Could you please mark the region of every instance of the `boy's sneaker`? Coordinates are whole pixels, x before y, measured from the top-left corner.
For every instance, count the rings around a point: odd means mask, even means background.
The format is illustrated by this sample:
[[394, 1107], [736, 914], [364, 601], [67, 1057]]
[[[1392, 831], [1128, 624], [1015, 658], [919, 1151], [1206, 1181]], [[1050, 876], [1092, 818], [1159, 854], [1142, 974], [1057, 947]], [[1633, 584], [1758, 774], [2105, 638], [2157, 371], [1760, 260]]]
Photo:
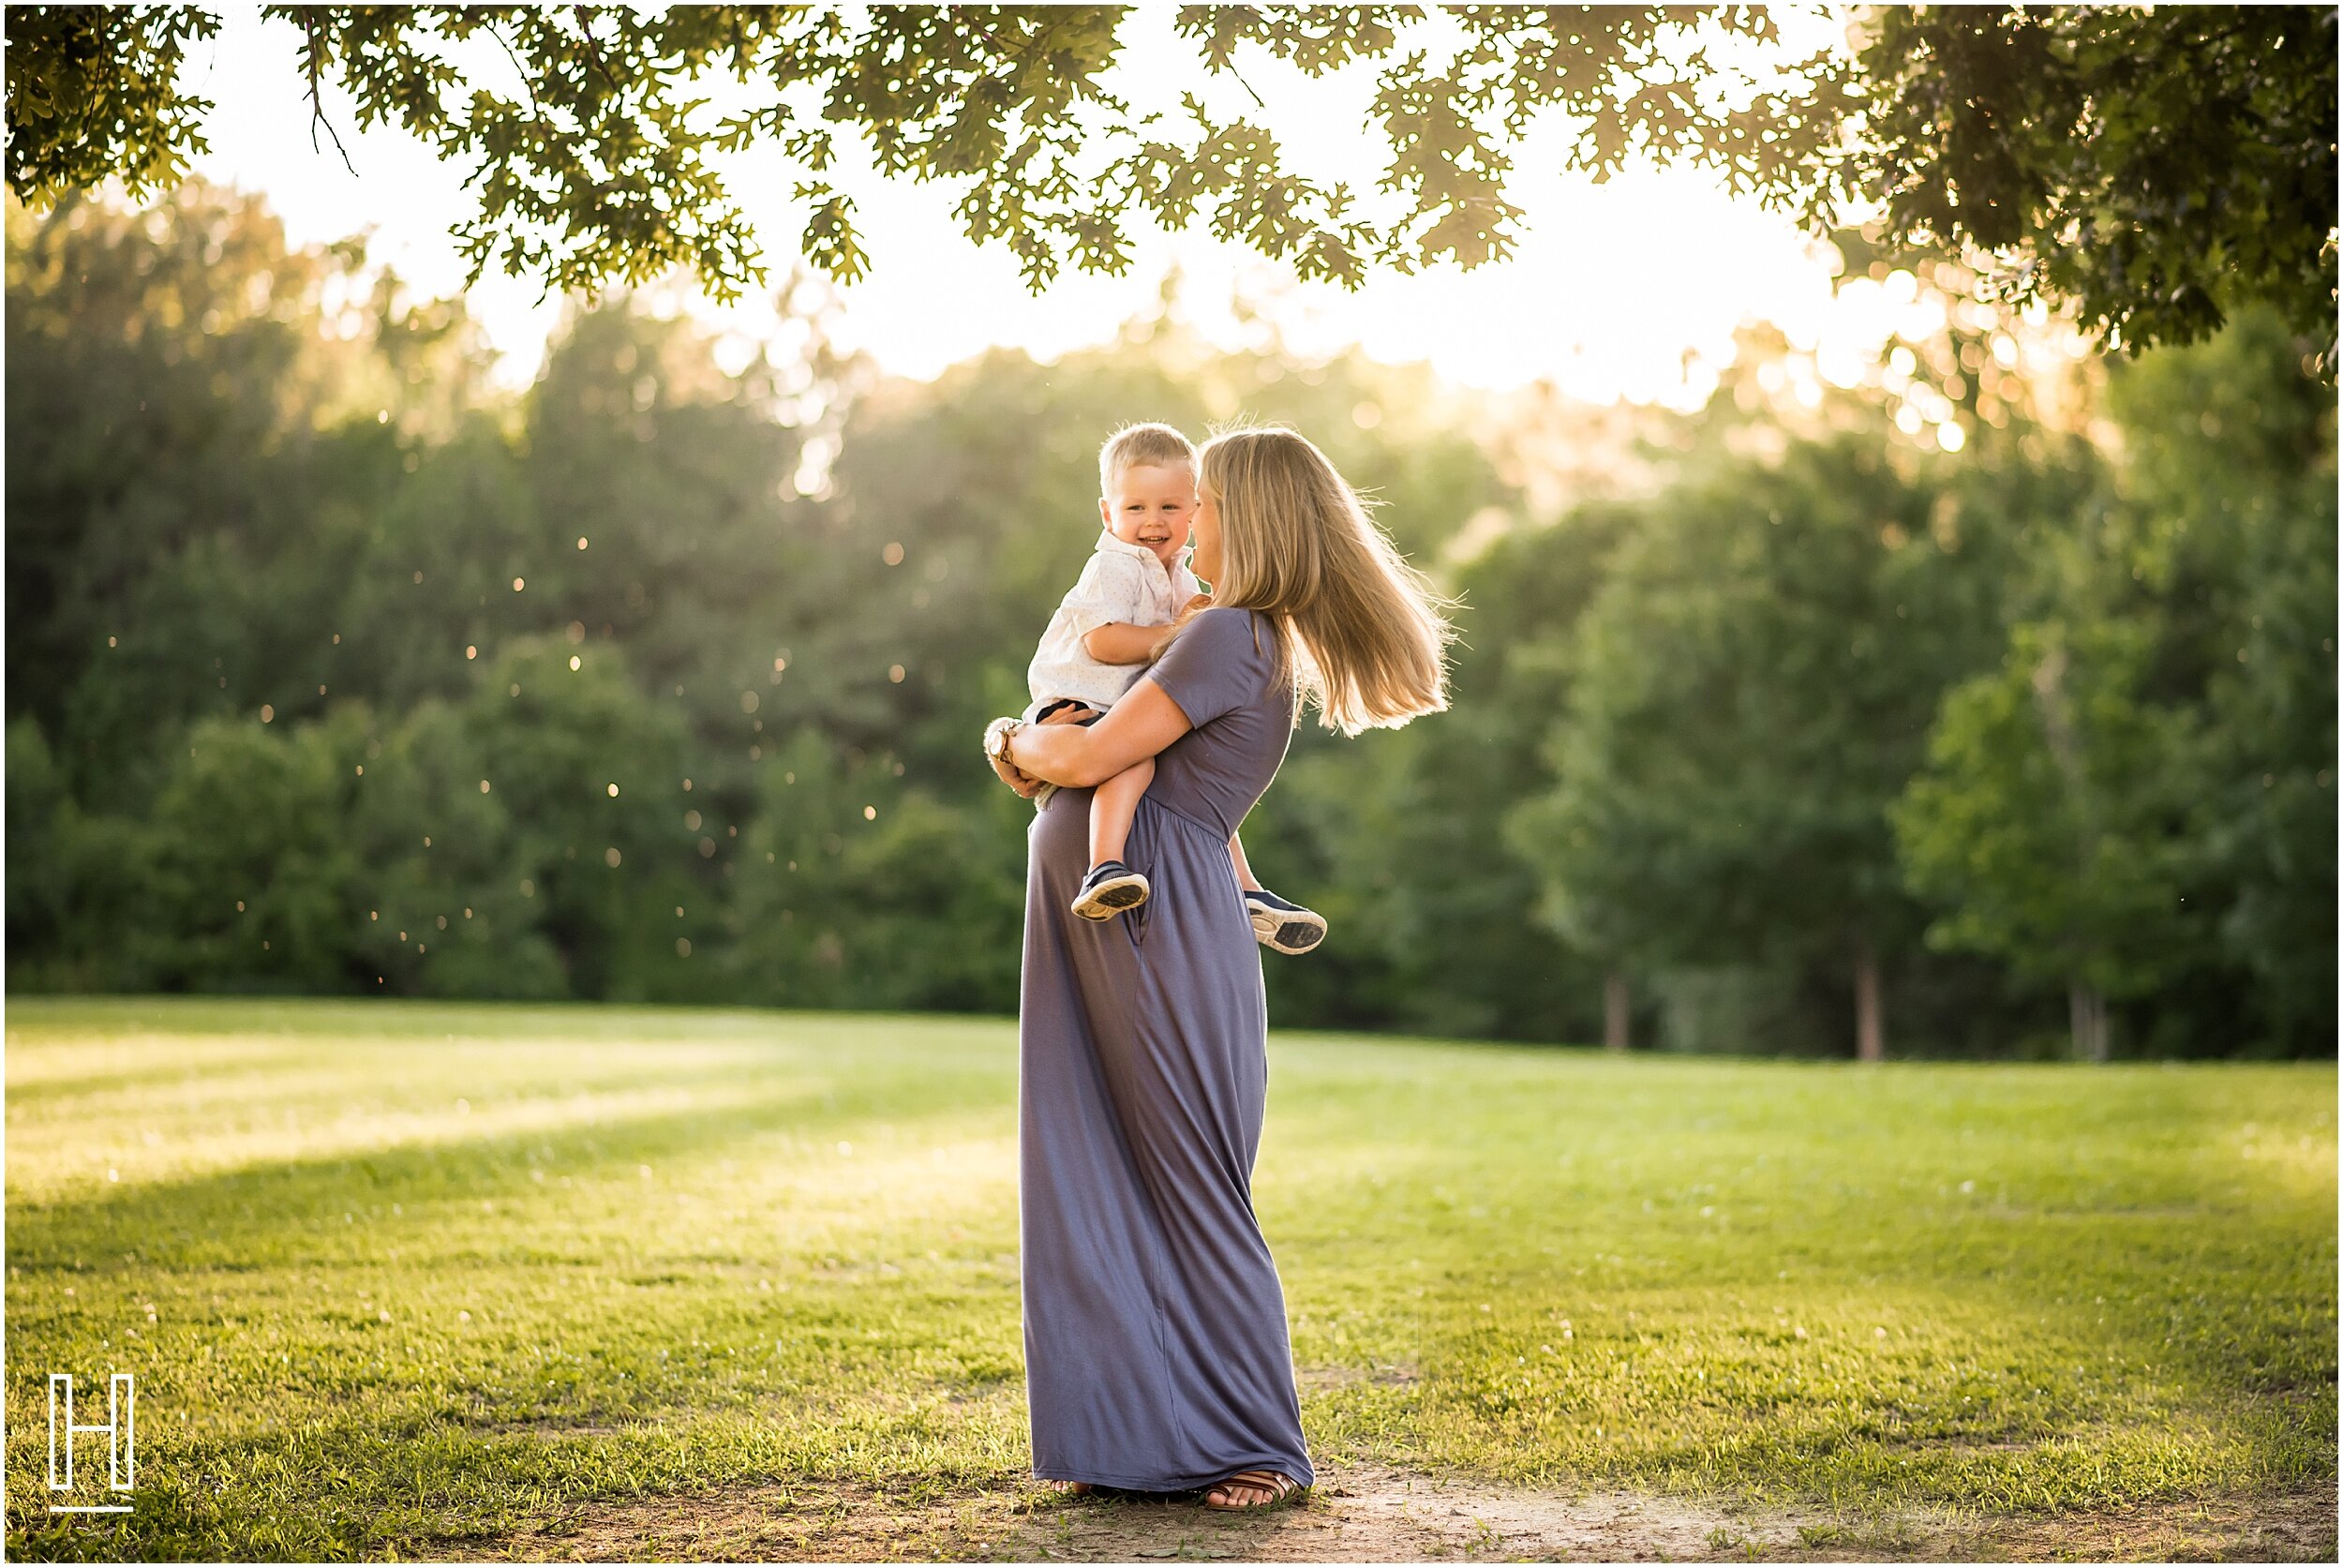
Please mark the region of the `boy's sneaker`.
[[1147, 879], [1117, 859], [1104, 861], [1090, 869], [1070, 906], [1072, 914], [1101, 922], [1145, 902], [1151, 890]]
[[1320, 914], [1263, 889], [1254, 889], [1244, 890], [1246, 909], [1259, 943], [1287, 954], [1303, 954], [1319, 944], [1326, 934], [1327, 923]]

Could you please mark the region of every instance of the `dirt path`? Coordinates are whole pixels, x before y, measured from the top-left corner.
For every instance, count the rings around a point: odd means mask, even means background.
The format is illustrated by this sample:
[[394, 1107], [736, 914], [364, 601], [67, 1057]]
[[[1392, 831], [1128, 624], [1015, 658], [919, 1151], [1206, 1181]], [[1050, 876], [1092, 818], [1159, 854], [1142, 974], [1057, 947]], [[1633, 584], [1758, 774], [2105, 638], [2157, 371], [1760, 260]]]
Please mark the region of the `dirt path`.
[[434, 1542], [431, 1556], [466, 1561], [1087, 1561], [1208, 1560], [1291, 1561], [2336, 1561], [2337, 1499], [2333, 1486], [2281, 1497], [2159, 1504], [2043, 1518], [1984, 1520], [1927, 1514], [1856, 1521], [1812, 1510], [1728, 1511], [1621, 1492], [1567, 1496], [1364, 1466], [1323, 1470], [1308, 1501], [1254, 1516], [1216, 1513], [1188, 1499], [1063, 1498], [1033, 1486], [960, 1492], [897, 1491], [826, 1481], [587, 1507], [499, 1539]]

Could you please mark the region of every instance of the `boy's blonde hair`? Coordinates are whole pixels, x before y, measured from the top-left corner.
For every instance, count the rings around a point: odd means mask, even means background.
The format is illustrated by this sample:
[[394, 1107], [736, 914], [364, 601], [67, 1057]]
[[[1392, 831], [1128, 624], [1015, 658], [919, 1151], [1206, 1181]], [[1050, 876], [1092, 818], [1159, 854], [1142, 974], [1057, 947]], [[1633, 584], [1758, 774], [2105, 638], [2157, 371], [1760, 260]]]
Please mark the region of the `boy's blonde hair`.
[[1104, 444], [1099, 455], [1100, 492], [1103, 497], [1112, 494], [1116, 480], [1131, 467], [1185, 465], [1194, 471], [1198, 463], [1198, 451], [1186, 436], [1175, 428], [1158, 422], [1128, 425], [1115, 431]]
[[1456, 634], [1443, 613], [1455, 607], [1369, 518], [1361, 500], [1314, 444], [1290, 429], [1269, 426], [1239, 429], [1209, 439], [1199, 456], [1199, 485], [1218, 505], [1222, 577], [1214, 586], [1214, 605], [1258, 609], [1278, 628], [1281, 660], [1300, 691], [1315, 701], [1323, 725], [1351, 736], [1367, 727], [1393, 727], [1448, 706], [1444, 649]]

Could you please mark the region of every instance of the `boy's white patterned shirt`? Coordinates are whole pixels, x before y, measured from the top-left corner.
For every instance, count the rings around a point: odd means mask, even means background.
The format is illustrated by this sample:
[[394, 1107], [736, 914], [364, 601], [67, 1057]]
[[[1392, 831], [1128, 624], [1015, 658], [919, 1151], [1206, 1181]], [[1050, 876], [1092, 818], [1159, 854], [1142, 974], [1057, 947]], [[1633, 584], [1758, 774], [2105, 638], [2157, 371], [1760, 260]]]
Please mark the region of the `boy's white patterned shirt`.
[[1060, 603], [1045, 631], [1027, 672], [1032, 703], [1027, 717], [1051, 699], [1072, 696], [1101, 711], [1111, 707], [1148, 667], [1145, 664], [1112, 665], [1092, 658], [1082, 646], [1082, 636], [1110, 622], [1167, 627], [1201, 588], [1187, 564], [1191, 545], [1168, 569], [1150, 548], [1124, 542], [1102, 527], [1096, 547], [1076, 583]]

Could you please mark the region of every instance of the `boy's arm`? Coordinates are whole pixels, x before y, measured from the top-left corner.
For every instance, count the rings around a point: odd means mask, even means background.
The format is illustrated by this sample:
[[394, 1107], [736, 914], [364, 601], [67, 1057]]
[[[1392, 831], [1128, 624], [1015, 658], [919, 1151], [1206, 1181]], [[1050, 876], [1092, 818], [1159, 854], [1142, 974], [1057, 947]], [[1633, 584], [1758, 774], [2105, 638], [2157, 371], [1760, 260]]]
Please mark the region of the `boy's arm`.
[[1165, 626], [1146, 627], [1126, 622], [1110, 622], [1097, 627], [1082, 635], [1082, 642], [1085, 651], [1093, 658], [1110, 665], [1146, 664], [1156, 644], [1170, 629]]
[[1145, 592], [1138, 563], [1123, 557], [1094, 553], [1077, 585], [1060, 607], [1071, 615], [1081, 647], [1089, 657], [1109, 665], [1144, 664], [1165, 628], [1156, 628], [1153, 634], [1134, 622], [1137, 615], [1144, 613]]

